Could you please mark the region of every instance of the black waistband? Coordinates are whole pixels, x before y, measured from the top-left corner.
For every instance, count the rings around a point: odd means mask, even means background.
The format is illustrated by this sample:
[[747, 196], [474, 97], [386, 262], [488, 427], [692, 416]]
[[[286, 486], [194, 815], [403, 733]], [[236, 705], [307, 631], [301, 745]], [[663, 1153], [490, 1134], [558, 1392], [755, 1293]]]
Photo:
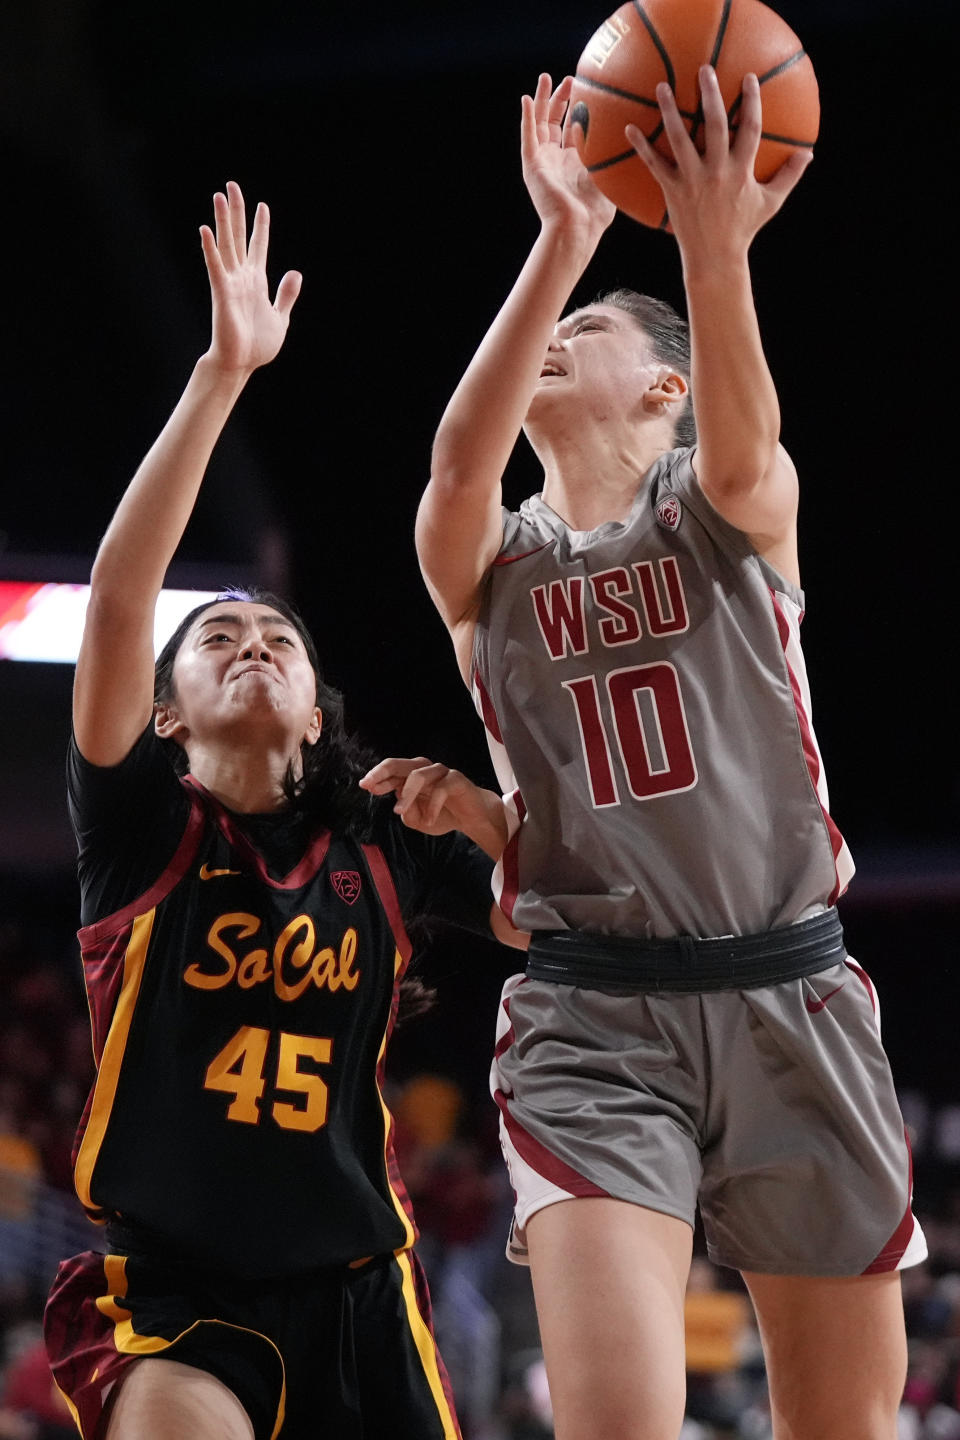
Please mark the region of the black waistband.
[[702, 939], [684, 936], [647, 940], [570, 931], [536, 932], [531, 940], [525, 974], [532, 979], [589, 988], [624, 988], [634, 991], [693, 992], [755, 988], [793, 979], [828, 968], [845, 957], [842, 926], [834, 908], [793, 925], [756, 934]]

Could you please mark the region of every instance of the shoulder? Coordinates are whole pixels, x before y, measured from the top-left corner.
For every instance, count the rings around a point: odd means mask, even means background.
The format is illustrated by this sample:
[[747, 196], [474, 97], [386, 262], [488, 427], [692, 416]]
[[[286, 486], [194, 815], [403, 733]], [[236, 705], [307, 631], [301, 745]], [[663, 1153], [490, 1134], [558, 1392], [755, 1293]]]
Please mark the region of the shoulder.
[[86, 760], [72, 737], [67, 761], [68, 806], [77, 841], [82, 923], [88, 925], [118, 911], [147, 892], [169, 864], [184, 836], [193, 802], [185, 786], [181, 784], [150, 725], [125, 757], [118, 765], [103, 767]]
[[647, 495], [657, 523], [668, 530], [681, 531], [686, 509], [692, 514], [699, 527], [706, 532], [713, 544], [726, 552], [741, 557], [753, 553], [754, 548], [746, 534], [731, 523], [717, 510], [705, 493], [697, 475], [695, 447], [685, 447], [665, 453], [657, 460], [648, 475]]
[[157, 803], [169, 803], [175, 808], [189, 809], [189, 799], [180, 783], [161, 741], [156, 737], [151, 720], [123, 760], [112, 766], [97, 766], [83, 755], [72, 733], [69, 741], [67, 761], [67, 784], [71, 814], [74, 820], [108, 818], [111, 812], [119, 814], [137, 809], [144, 820], [150, 818], [143, 808], [152, 799]]

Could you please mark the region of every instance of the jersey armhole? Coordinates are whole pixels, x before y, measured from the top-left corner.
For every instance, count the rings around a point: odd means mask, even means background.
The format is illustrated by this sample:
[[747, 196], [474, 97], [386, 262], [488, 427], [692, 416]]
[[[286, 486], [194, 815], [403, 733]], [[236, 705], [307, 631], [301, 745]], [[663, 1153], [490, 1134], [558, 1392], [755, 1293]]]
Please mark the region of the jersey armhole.
[[204, 826], [204, 808], [199, 796], [190, 794], [190, 809], [183, 834], [172, 857], [156, 881], [139, 896], [120, 909], [80, 929], [78, 933], [81, 950], [85, 950], [120, 931], [139, 915], [147, 912], [164, 900], [184, 877], [198, 850]]
[[412, 955], [412, 945], [406, 931], [395, 886], [389, 867], [381, 849], [376, 844], [364, 843], [361, 847], [382, 905], [386, 914], [397, 949], [406, 967]]

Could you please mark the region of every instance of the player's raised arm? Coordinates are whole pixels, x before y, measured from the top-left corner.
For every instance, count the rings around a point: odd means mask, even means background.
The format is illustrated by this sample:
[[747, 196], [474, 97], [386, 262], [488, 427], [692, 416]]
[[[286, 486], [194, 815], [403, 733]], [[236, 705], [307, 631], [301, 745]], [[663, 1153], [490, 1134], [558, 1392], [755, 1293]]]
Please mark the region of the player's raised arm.
[[740, 126], [731, 144], [725, 110], [714, 70], [703, 66], [700, 76], [706, 147], [701, 157], [690, 139], [668, 86], [658, 85], [657, 96], [676, 165], [661, 157], [634, 126], [626, 133], [662, 187], [681, 253], [691, 332], [693, 401], [698, 433], [695, 466], [702, 488], [717, 510], [751, 538], [757, 549], [789, 577], [797, 579], [795, 532], [797, 491], [795, 470], [779, 443], [780, 411], [776, 393], [763, 351], [748, 267], [748, 249], [757, 232], [777, 212], [809, 163], [812, 151], [797, 151], [766, 184], [754, 179], [754, 164], [761, 135], [761, 99], [756, 75], [744, 77]]
[[74, 730], [81, 753], [96, 765], [113, 765], [123, 759], [149, 720], [153, 705], [154, 659], [153, 642], [154, 610], [164, 577], [190, 517], [213, 448], [238, 397], [253, 370], [273, 359], [281, 348], [302, 278], [293, 271], [282, 278], [274, 302], [269, 299], [266, 272], [270, 214], [262, 203], [257, 209], [248, 245], [244, 202], [239, 187], [232, 183], [214, 199], [215, 231], [201, 226], [201, 240], [211, 288], [213, 318], [211, 346], [198, 361], [179, 402], [130, 483], [101, 542], [91, 573], [91, 593], [74, 686]]
[[573, 288], [591, 258], [602, 233], [614, 216], [614, 207], [595, 187], [573, 146], [563, 144], [563, 124], [571, 83], [567, 78], [552, 92], [550, 76], [540, 75], [535, 95], [522, 97], [521, 147], [524, 179], [542, 224], [539, 235], [516, 283], [447, 406], [434, 442], [431, 478], [420, 506], [417, 524], [417, 547], [426, 583], [453, 637], [465, 675], [469, 667], [470, 638], [483, 578], [501, 543], [500, 483], [540, 375], [553, 329]]

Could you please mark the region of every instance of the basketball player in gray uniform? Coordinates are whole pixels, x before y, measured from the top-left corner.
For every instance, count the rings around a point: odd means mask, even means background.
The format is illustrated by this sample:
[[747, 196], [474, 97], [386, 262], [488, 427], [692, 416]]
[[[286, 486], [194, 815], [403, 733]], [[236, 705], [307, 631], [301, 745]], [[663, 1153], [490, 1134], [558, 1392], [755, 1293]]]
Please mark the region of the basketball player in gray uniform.
[[[562, 136], [569, 81], [552, 91], [547, 75], [523, 102], [522, 167], [542, 228], [518, 280], [451, 400], [436, 437], [432, 477], [417, 519], [420, 562], [486, 726], [515, 829], [499, 867], [500, 905], [519, 927], [533, 931], [526, 973], [507, 982], [492, 1078], [517, 1205], [510, 1252], [531, 1264], [559, 1440], [676, 1440], [684, 1409], [683, 1300], [698, 1202], [712, 1259], [742, 1271], [760, 1321], [777, 1440], [893, 1440], [906, 1365], [898, 1267], [923, 1259], [925, 1244], [910, 1210], [910, 1160], [867, 976], [845, 953], [834, 903], [852, 875], [852, 861], [830, 815], [798, 636], [803, 604], [796, 543], [797, 473], [779, 443], [779, 405], [761, 347], [747, 264], [748, 245], [797, 183], [811, 156], [799, 152], [765, 185], [752, 176], [762, 117], [757, 77], [744, 77], [742, 121], [733, 143], [712, 69], [700, 76], [707, 150], [697, 154], [666, 86], [658, 96], [675, 166], [626, 131], [664, 189], [682, 261], [690, 328], [661, 303], [623, 291], [559, 318], [614, 213]], [[543, 490], [513, 514], [501, 511], [500, 478], [522, 427], [544, 467]]]

